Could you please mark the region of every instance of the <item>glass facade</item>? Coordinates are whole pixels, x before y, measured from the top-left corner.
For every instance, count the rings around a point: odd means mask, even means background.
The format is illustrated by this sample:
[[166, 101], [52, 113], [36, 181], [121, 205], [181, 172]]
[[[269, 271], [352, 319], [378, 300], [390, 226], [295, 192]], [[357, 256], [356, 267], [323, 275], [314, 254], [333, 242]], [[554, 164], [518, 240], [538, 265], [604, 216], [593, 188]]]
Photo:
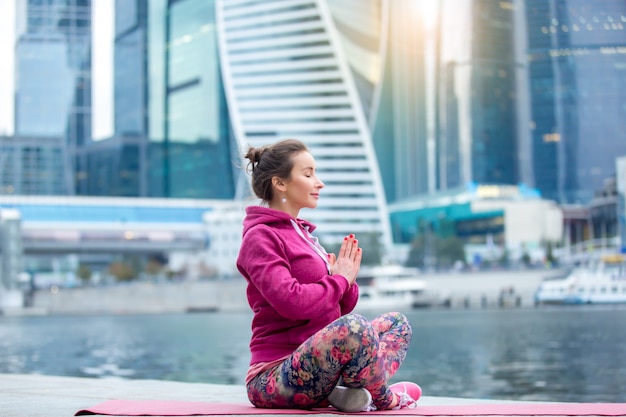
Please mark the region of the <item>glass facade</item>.
[[437, 143], [437, 187], [444, 190], [462, 186], [471, 181], [496, 184], [517, 184], [520, 180], [519, 162], [522, 151], [518, 127], [522, 122], [520, 108], [527, 104], [518, 100], [518, 80], [517, 75], [519, 42], [515, 37], [516, 8], [512, 2], [506, 1], [495, 2], [488, 0], [443, 0], [436, 48], [437, 62]]
[[145, 196], [146, 190], [145, 176], [143, 172], [146, 158], [146, 141], [144, 136], [117, 136], [101, 141], [95, 142], [85, 149], [89, 174], [86, 183], [89, 196], [96, 196], [137, 197]]
[[384, 2], [377, 0], [338, 0], [327, 3], [358, 92], [363, 112], [369, 123], [375, 153], [387, 201], [391, 202], [429, 192], [429, 158], [427, 128], [425, 46], [427, 42], [425, 30], [420, 21], [420, 6], [427, 1], [399, 0]]
[[117, 0], [115, 4], [114, 73], [114, 137], [92, 142], [81, 151], [87, 167], [87, 174], [81, 194], [96, 196], [113, 196], [138, 197], [147, 195], [146, 163], [148, 118], [147, 37], [147, 0]]
[[64, 138], [59, 137], [32, 137], [18, 136], [0, 137], [0, 195], [54, 195], [65, 194], [67, 181], [64, 161], [66, 161]]
[[147, 101], [148, 97], [147, 84], [147, 0], [116, 0], [115, 27], [114, 72], [114, 112], [115, 116], [114, 129], [116, 135], [135, 136], [147, 136]]
[[401, 0], [386, 3], [388, 22], [383, 22], [388, 31], [382, 38], [383, 45], [381, 49], [384, 59], [383, 74], [379, 82], [377, 99], [374, 103], [374, 119], [370, 120], [373, 140], [388, 203], [430, 192], [429, 168], [432, 164], [429, 160], [427, 111], [428, 83], [426, 71], [426, 46], [428, 42], [428, 34], [423, 24], [419, 19], [421, 2]]
[[149, 113], [149, 195], [156, 197], [201, 198], [232, 199], [235, 193], [235, 171], [239, 169], [233, 162], [228, 113], [221, 79], [215, 23], [214, 1], [190, 0], [167, 1], [158, 0], [150, 3], [149, 60], [150, 98]]
[[593, 197], [595, 190], [601, 188], [604, 180], [615, 174], [615, 157], [626, 154], [624, 135], [626, 128], [626, 3], [621, 0], [557, 0], [549, 2], [541, 0], [528, 0], [526, 5], [532, 108], [532, 125], [533, 163], [536, 186], [545, 198], [553, 199], [561, 203], [588, 203]]
[[382, 13], [381, 0], [339, 0], [327, 2], [344, 51], [356, 85], [365, 115], [369, 117], [372, 111], [374, 90], [380, 80], [381, 62], [380, 49], [381, 45]]
[[58, 177], [64, 194], [74, 194], [80, 187], [81, 179], [85, 176], [83, 159], [75, 158], [76, 150], [91, 138], [91, 4], [90, 0], [22, 0], [17, 6], [16, 82], [15, 87], [15, 136], [37, 137], [44, 141], [46, 137], [64, 138], [67, 148], [66, 171], [77, 176], [65, 175]]

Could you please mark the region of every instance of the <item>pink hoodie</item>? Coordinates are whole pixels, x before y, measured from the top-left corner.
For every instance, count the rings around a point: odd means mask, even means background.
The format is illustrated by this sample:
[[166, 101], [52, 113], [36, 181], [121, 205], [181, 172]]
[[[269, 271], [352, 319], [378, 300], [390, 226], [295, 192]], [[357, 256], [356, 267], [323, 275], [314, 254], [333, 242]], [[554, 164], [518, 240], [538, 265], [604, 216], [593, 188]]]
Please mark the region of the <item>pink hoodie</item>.
[[[243, 239], [237, 262], [237, 268], [248, 282], [247, 291], [248, 302], [254, 313], [250, 345], [251, 355], [251, 364], [274, 361], [290, 354], [309, 337], [339, 317], [352, 311], [358, 301], [358, 287], [356, 283], [350, 286], [345, 278], [339, 275], [329, 275], [326, 263], [293, 227], [291, 216], [284, 212], [260, 206], [251, 206], [246, 209], [247, 214], [243, 223]], [[296, 219], [299, 226], [313, 231], [316, 226], [301, 219]]]

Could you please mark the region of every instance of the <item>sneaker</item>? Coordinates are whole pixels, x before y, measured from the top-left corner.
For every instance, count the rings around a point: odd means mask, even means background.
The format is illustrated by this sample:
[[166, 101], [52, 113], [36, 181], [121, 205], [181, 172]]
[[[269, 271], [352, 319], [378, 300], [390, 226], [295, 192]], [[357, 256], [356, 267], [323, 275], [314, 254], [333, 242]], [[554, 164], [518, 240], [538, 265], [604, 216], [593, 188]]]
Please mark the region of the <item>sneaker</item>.
[[409, 408], [416, 408], [416, 403], [422, 395], [422, 390], [420, 386], [412, 382], [400, 382], [391, 385], [389, 389], [398, 397], [399, 403], [394, 409]]
[[337, 385], [327, 398], [329, 403], [340, 411], [350, 413], [366, 411], [372, 410], [372, 397], [369, 391], [363, 388], [353, 388]]

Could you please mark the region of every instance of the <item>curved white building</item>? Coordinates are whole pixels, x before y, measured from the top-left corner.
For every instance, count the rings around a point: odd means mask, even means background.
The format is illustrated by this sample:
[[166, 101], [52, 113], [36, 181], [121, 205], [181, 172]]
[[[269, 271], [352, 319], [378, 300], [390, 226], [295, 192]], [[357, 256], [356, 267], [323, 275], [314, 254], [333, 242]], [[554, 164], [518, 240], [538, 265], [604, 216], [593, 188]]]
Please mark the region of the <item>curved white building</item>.
[[[384, 192], [365, 113], [368, 100], [361, 101], [356, 85], [366, 80], [375, 80], [379, 65], [375, 54], [363, 54], [357, 46], [342, 42], [337, 23], [343, 31], [348, 29], [345, 11], [350, 1], [333, 2], [333, 13], [324, 0], [218, 0], [216, 4], [217, 27], [219, 36], [222, 73], [233, 130], [242, 153], [250, 146], [259, 146], [287, 138], [298, 138], [307, 144], [316, 159], [319, 176], [326, 184], [318, 208], [301, 214], [318, 225], [318, 234], [325, 243], [336, 243], [348, 233], [378, 235], [380, 244], [387, 248], [391, 247], [391, 236]], [[361, 62], [360, 75], [350, 71], [350, 63], [355, 68], [355, 60]], [[367, 20], [362, 5], [357, 18]], [[374, 1], [370, 12], [381, 13]]]

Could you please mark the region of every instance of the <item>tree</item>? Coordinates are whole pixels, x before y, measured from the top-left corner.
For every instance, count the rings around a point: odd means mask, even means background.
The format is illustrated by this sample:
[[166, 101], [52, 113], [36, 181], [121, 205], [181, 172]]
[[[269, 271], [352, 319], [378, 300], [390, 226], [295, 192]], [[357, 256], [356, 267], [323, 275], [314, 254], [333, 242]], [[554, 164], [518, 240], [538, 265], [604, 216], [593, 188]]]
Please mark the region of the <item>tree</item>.
[[[433, 256], [435, 256], [434, 264], [429, 266], [442, 267], [452, 267], [457, 260], [465, 261], [465, 252], [463, 240], [455, 236], [443, 238], [437, 235], [432, 235], [430, 242], [434, 247]], [[411, 244], [411, 248], [408, 255], [405, 265], [411, 267], [423, 268], [425, 266], [424, 261], [426, 255], [427, 241], [427, 236], [422, 234], [415, 237]]]
[[137, 277], [137, 272], [129, 265], [125, 263], [121, 262], [114, 262], [109, 266], [109, 270], [112, 275], [119, 281], [130, 281]]
[[556, 257], [554, 255], [553, 245], [554, 245], [552, 241], [547, 241], [545, 244], [545, 262], [550, 266], [554, 265], [557, 261]]
[[359, 245], [363, 251], [362, 265], [380, 265], [382, 261], [382, 257], [384, 249], [380, 242], [380, 234], [372, 232], [370, 233], [364, 233], [360, 234], [359, 239]]
[[452, 267], [457, 260], [465, 261], [465, 256], [464, 243], [460, 238], [453, 236], [454, 237], [442, 238], [437, 237], [436, 242], [437, 253], [436, 254], [437, 258], [436, 262], [438, 267]]
[[[382, 257], [384, 249], [380, 242], [380, 234], [372, 232], [370, 233], [362, 233], [357, 236], [359, 247], [361, 247], [363, 252], [362, 261], [362, 265], [380, 265], [382, 261]], [[320, 242], [327, 252], [337, 255], [341, 247], [341, 243], [331, 244], [327, 244]]]
[[415, 237], [411, 243], [411, 246], [405, 265], [409, 267], [423, 268], [424, 264], [425, 246], [425, 240], [424, 235], [420, 235]]
[[145, 266], [145, 272], [149, 275], [155, 276], [160, 274], [163, 270], [168, 261], [164, 255], [160, 254], [154, 254], [149, 256]]
[[90, 281], [92, 274], [91, 268], [87, 265], [81, 263], [78, 267], [76, 273], [76, 275], [83, 283], [84, 284]]

